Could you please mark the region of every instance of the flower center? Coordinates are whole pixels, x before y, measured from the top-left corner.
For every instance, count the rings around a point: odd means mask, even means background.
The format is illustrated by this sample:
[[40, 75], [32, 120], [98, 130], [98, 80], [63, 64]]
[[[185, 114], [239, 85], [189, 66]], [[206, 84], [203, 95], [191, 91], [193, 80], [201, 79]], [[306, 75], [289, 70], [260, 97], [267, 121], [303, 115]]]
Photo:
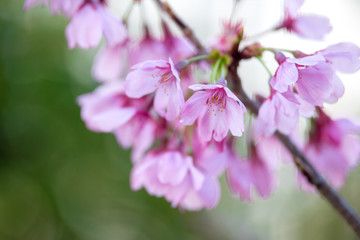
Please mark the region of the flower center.
[[224, 91], [221, 89], [217, 89], [219, 90], [215, 90], [211, 97], [207, 99], [207, 103], [206, 103], [208, 107], [207, 112], [207, 114], [212, 114], [217, 117], [217, 113], [222, 113], [225, 109], [226, 105], [226, 101]]

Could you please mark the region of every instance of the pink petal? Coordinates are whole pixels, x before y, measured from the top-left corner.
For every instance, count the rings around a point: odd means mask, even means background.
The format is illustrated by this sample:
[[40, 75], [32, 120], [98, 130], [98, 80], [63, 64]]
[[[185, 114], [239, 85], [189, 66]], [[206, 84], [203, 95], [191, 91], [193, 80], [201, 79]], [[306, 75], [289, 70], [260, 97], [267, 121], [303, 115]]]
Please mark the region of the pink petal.
[[111, 132], [122, 125], [128, 121], [133, 117], [136, 112], [136, 108], [129, 107], [127, 108], [110, 109], [97, 114], [92, 117], [91, 121], [86, 121], [87, 127], [92, 130], [94, 131], [107, 132]]
[[335, 74], [333, 76], [332, 87], [332, 91], [329, 96], [324, 100], [328, 103], [333, 103], [337, 102], [340, 97], [343, 96], [345, 89], [345, 88], [342, 82], [339, 77]]
[[202, 112], [206, 110], [207, 107], [206, 104], [207, 99], [210, 97], [211, 93], [207, 91], [198, 91], [200, 92], [195, 92], [187, 101], [185, 104], [181, 114], [181, 118], [180, 123], [184, 125], [192, 125]]
[[77, 46], [84, 49], [95, 47], [99, 44], [102, 34], [102, 28], [101, 19], [97, 11], [91, 5], [86, 5], [78, 11], [72, 18], [69, 24], [66, 29], [66, 35], [68, 42], [68, 47], [71, 49]]
[[323, 50], [318, 53], [322, 55], [333, 65], [333, 66], [336, 70], [345, 73], [352, 73], [359, 70], [360, 66], [360, 48], [354, 44], [352, 43], [347, 42], [344, 42], [333, 45], [332, 45]]
[[201, 188], [198, 192], [198, 194], [206, 208], [210, 209], [214, 207], [218, 204], [220, 197], [220, 185], [217, 179], [216, 180], [213, 176], [205, 175], [205, 178], [203, 184]]
[[250, 166], [248, 161], [242, 161], [232, 160], [227, 173], [227, 181], [229, 185], [231, 191], [233, 195], [239, 196], [241, 198], [246, 201], [251, 201], [251, 175]]
[[275, 109], [275, 121], [277, 129], [281, 132], [285, 134], [289, 134], [293, 132], [295, 129], [298, 123], [299, 119], [299, 109], [297, 104], [291, 102], [284, 98], [281, 94], [277, 93], [278, 94], [275, 94], [273, 98]]
[[290, 63], [295, 63], [299, 65], [306, 66], [312, 66], [318, 64], [320, 62], [325, 62], [325, 58], [322, 55], [318, 54], [313, 54], [315, 55], [311, 55], [300, 58], [288, 58], [286, 61]]
[[307, 38], [309, 38], [319, 40], [323, 39], [325, 34], [329, 33], [332, 29], [330, 22], [328, 18], [322, 16], [312, 15], [304, 15], [296, 18], [294, 22], [293, 30], [301, 36]]
[[259, 163], [252, 164], [252, 175], [255, 187], [256, 187], [257, 191], [262, 198], [264, 198], [270, 196], [274, 188], [275, 184], [275, 182], [273, 176], [271, 172], [266, 166], [264, 163], [258, 162]]
[[115, 80], [120, 78], [123, 68], [123, 64], [122, 58], [125, 50], [124, 47], [126, 47], [121, 45], [117, 45], [113, 47], [108, 47], [100, 51], [97, 55], [93, 66], [92, 73], [93, 77], [100, 82], [110, 81]]
[[171, 121], [175, 119], [180, 114], [180, 110], [182, 106], [184, 100], [181, 89], [178, 89], [176, 82], [170, 79], [168, 82], [160, 84], [162, 85], [156, 92], [154, 102], [154, 107], [157, 112], [161, 116], [166, 118], [166, 120]]
[[142, 69], [138, 69], [131, 72], [127, 75], [125, 82], [125, 87], [126, 95], [127, 95], [132, 98], [139, 98], [153, 92], [157, 89], [158, 85], [158, 83], [161, 78], [160, 76], [156, 76], [157, 72], [158, 71], [143, 71]]
[[158, 166], [158, 178], [160, 182], [164, 184], [177, 185], [181, 183], [184, 179], [188, 171], [188, 166], [185, 160], [182, 155], [178, 152], [168, 152], [166, 153], [161, 155], [157, 162]]
[[258, 116], [255, 123], [255, 130], [259, 135], [270, 136], [274, 133], [276, 129], [275, 116], [275, 109], [274, 102], [271, 101], [271, 99], [268, 99], [264, 101], [260, 107], [259, 111]]
[[143, 155], [154, 143], [156, 126], [154, 122], [150, 120], [148, 120], [141, 128], [139, 133], [136, 137], [136, 141], [132, 152], [132, 160], [133, 162], [137, 162], [141, 159]]
[[283, 63], [279, 65], [279, 67], [276, 72], [275, 76], [270, 80], [270, 85], [276, 90], [280, 92], [285, 92], [288, 90], [288, 86], [294, 83], [298, 80], [298, 69], [297, 69], [295, 64], [284, 61]]
[[103, 7], [99, 7], [99, 11], [102, 21], [102, 25], [104, 36], [106, 39], [108, 46], [111, 47], [116, 45], [125, 41], [127, 37], [127, 33], [125, 25], [118, 19], [112, 14]]
[[290, 16], [296, 16], [301, 6], [303, 5], [304, 1], [305, 0], [285, 0], [285, 3], [284, 1], [285, 8]]
[[226, 112], [227, 124], [233, 136], [238, 136], [238, 137], [242, 136], [242, 132], [244, 131], [244, 110], [245, 108], [241, 102], [236, 102], [232, 99], [228, 99], [226, 104]]
[[226, 136], [229, 129], [228, 123], [227, 121], [226, 110], [222, 111], [224, 112], [219, 111], [215, 111], [215, 109], [213, 109], [214, 111], [207, 112], [203, 112], [200, 116], [198, 122], [198, 131], [200, 138], [203, 142], [207, 142], [211, 140], [213, 136], [215, 141], [219, 142], [223, 140]]
[[332, 84], [333, 72], [331, 68], [326, 63], [320, 63], [313, 67], [309, 67], [305, 69], [300, 69], [300, 79], [297, 83], [296, 88], [300, 97], [313, 105], [322, 106], [324, 101], [329, 97], [332, 91]]

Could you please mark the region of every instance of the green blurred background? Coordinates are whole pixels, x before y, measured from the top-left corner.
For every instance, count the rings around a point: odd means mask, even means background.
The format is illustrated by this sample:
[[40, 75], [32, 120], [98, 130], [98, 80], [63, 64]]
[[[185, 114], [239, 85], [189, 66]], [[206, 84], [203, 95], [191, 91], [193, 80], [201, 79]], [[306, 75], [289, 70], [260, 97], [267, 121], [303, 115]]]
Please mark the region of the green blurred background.
[[[218, 207], [212, 211], [190, 212], [182, 212], [173, 208], [163, 199], [150, 196], [143, 190], [134, 193], [129, 186], [129, 175], [131, 167], [129, 152], [121, 149], [112, 135], [95, 133], [88, 131], [80, 118], [80, 110], [76, 103], [76, 97], [93, 90], [97, 85], [89, 75], [95, 50], [85, 51], [67, 49], [64, 31], [67, 21], [61, 16], [51, 16], [46, 9], [38, 7], [26, 12], [22, 10], [23, 1], [1, 0], [0, 5], [0, 240], [83, 240], [144, 239], [321, 239], [355, 239], [355, 236], [338, 215], [319, 196], [306, 194], [298, 190], [295, 183], [295, 172], [289, 167], [285, 167], [280, 171], [278, 189], [271, 198], [266, 200], [258, 199], [252, 203], [243, 203], [231, 197], [223, 182], [222, 198]], [[360, 212], [360, 172], [358, 168], [350, 174], [347, 182], [341, 192], [350, 203]]]

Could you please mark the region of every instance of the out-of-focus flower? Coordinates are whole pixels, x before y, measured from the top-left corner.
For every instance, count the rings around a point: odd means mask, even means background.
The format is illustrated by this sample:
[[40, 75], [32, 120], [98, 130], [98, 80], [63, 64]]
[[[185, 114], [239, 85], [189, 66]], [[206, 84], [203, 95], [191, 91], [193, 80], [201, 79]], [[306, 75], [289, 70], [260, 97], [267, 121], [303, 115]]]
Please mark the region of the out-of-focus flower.
[[133, 66], [131, 71], [126, 78], [125, 87], [127, 95], [132, 98], [139, 98], [155, 91], [154, 107], [158, 114], [170, 121], [174, 120], [179, 115], [181, 107], [184, 103], [184, 98], [180, 84], [179, 74], [170, 58], [169, 61], [157, 60], [143, 62]]
[[142, 186], [147, 190], [149, 194], [160, 197], [164, 197], [167, 201], [171, 202], [173, 207], [180, 207], [189, 210], [198, 210], [202, 208], [213, 208], [218, 202], [220, 189], [219, 184], [212, 176], [201, 171], [193, 165], [193, 159], [189, 156], [184, 156], [181, 152], [173, 150], [168, 150], [166, 151], [152, 151], [147, 154], [144, 159], [136, 164], [131, 174], [131, 186], [133, 190], [139, 190]]
[[98, 45], [103, 34], [109, 47], [110, 47], [125, 41], [127, 36], [126, 29], [123, 23], [107, 10], [102, 3], [94, 3], [90, 2], [92, 3], [87, 3], [81, 6], [75, 14], [72, 17], [70, 22], [66, 29], [66, 35], [68, 42], [68, 47], [71, 49], [77, 46], [84, 49], [95, 47]]
[[298, 123], [300, 115], [299, 114], [300, 103], [296, 99], [293, 93], [289, 89], [288, 92], [282, 93], [275, 91], [272, 92], [270, 97], [266, 99], [262, 104], [259, 110], [255, 125], [257, 133], [266, 136], [270, 136], [277, 130], [285, 134], [289, 134], [294, 131]]
[[255, 149], [253, 149], [248, 159], [244, 159], [239, 157], [232, 153], [229, 162], [229, 166], [227, 170], [227, 181], [231, 191], [234, 195], [246, 201], [250, 201], [254, 198], [251, 195], [251, 189], [255, 188], [259, 195], [263, 198], [268, 197], [272, 192], [275, 186], [275, 179], [273, 175], [275, 173], [269, 167], [264, 160], [260, 158]]
[[285, 17], [283, 21], [278, 28], [286, 28], [289, 32], [294, 32], [300, 36], [305, 38], [309, 38], [319, 40], [323, 39], [324, 36], [332, 30], [329, 19], [325, 17], [316, 15], [302, 15], [298, 14], [299, 9], [303, 4], [305, 0], [285, 0]]
[[326, 62], [323, 56], [317, 54], [303, 57], [301, 58], [286, 58], [282, 53], [278, 52], [276, 55], [276, 58], [279, 63], [279, 66], [274, 76], [270, 81], [271, 86], [277, 91], [281, 93], [288, 91], [288, 87], [293, 84], [297, 82], [299, 78], [299, 68], [305, 68], [309, 66], [313, 66], [321, 62]]
[[322, 55], [331, 66], [337, 71], [344, 73], [354, 73], [360, 69], [360, 48], [356, 45], [352, 43], [346, 42], [342, 42], [337, 44], [329, 46], [323, 50], [316, 52], [321, 55]]
[[[360, 127], [345, 119], [333, 120], [322, 111], [323, 110], [318, 109], [318, 118], [314, 119], [312, 131], [310, 133], [309, 140], [304, 149], [306, 155], [312, 164], [321, 174], [325, 176], [334, 187], [339, 188], [342, 186], [346, 178], [347, 173], [357, 165], [360, 155], [360, 144], [358, 139], [355, 135], [360, 133]], [[306, 190], [313, 190], [313, 186], [310, 186], [303, 176], [300, 176], [300, 182], [302, 187]]]
[[242, 103], [225, 85], [225, 80], [223, 79], [216, 84], [211, 84], [207, 85], [203, 84], [196, 84], [189, 87], [191, 89], [196, 92], [187, 101], [182, 112], [180, 122], [184, 125], [192, 125], [197, 118], [198, 120], [198, 130], [199, 136], [203, 142], [207, 142], [213, 139], [218, 142], [222, 141], [226, 137], [229, 130], [230, 130], [233, 136], [241, 136], [244, 129], [244, 113], [246, 113], [246, 108]]
[[241, 22], [233, 24], [233, 23], [226, 21], [224, 22], [223, 23], [223, 33], [219, 36], [217, 40], [212, 46], [214, 48], [224, 53], [230, 51], [235, 41], [239, 41], [242, 36], [243, 32], [243, 26]]

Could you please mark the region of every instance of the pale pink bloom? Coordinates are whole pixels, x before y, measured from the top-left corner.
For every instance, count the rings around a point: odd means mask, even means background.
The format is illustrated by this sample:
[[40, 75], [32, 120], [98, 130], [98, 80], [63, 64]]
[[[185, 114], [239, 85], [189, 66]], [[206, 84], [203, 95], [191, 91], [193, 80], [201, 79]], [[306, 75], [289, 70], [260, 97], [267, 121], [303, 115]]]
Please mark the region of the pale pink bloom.
[[185, 156], [181, 152], [173, 150], [169, 150], [167, 151], [152, 151], [147, 154], [144, 159], [136, 164], [131, 173], [131, 186], [133, 190], [139, 190], [142, 186], [147, 190], [149, 194], [159, 197], [164, 197], [167, 201], [171, 202], [173, 207], [180, 207], [189, 210], [198, 210], [204, 207], [208, 209], [213, 207], [218, 203], [220, 188], [218, 181], [210, 175], [203, 172], [196, 168], [193, 163], [193, 159], [189, 156]]
[[226, 137], [229, 130], [230, 130], [233, 136], [241, 136], [244, 129], [244, 113], [246, 113], [246, 108], [242, 103], [225, 85], [225, 79], [221, 83], [204, 85], [206, 84], [196, 84], [189, 87], [192, 91], [198, 91], [192, 95], [185, 104], [184, 108], [182, 112], [180, 122], [184, 125], [192, 125], [197, 118], [198, 120], [198, 132], [199, 136], [203, 142], [207, 142], [213, 139], [218, 142], [222, 141]]
[[285, 18], [282, 23], [278, 28], [286, 28], [289, 32], [294, 32], [300, 36], [305, 38], [309, 38], [319, 40], [323, 39], [324, 35], [330, 32], [332, 29], [328, 18], [322, 16], [314, 15], [302, 15], [298, 14], [299, 9], [303, 4], [305, 0], [285, 0]]
[[181, 107], [184, 103], [184, 97], [181, 88], [179, 74], [170, 58], [169, 61], [157, 60], [143, 62], [133, 66], [131, 71], [126, 78], [125, 87], [127, 95], [132, 98], [139, 98], [148, 94], [155, 92], [154, 107], [157, 113], [169, 121], [174, 120], [179, 115]]
[[311, 104], [317, 106], [323, 106], [323, 102], [333, 103], [337, 101], [339, 97], [343, 95], [344, 91], [344, 87], [341, 81], [334, 71], [332, 67], [326, 63], [322, 62], [313, 66], [307, 67], [299, 70], [299, 79], [295, 85], [296, 90], [301, 98]]
[[270, 169], [274, 171], [280, 167], [281, 163], [291, 164], [293, 163], [291, 154], [278, 138], [274, 136], [268, 137], [260, 136], [256, 136], [254, 140], [254, 142], [256, 149], [256, 153], [259, 157], [268, 167]]
[[280, 92], [284, 92], [287, 91], [289, 86], [294, 86], [299, 97], [306, 102], [314, 106], [323, 106], [323, 102], [334, 103], [344, 94], [344, 87], [341, 81], [335, 72], [335, 69], [331, 63], [324, 58], [326, 57], [319, 53], [299, 58], [286, 58], [280, 52], [276, 56], [279, 63], [279, 67], [274, 76], [270, 81], [271, 86], [276, 90]]
[[301, 98], [314, 105], [318, 106], [322, 106], [323, 102], [334, 103], [343, 95], [345, 90], [342, 82], [338, 76], [337, 76], [335, 71], [346, 73], [352, 73], [360, 69], [360, 48], [351, 43], [338, 43], [316, 53], [315, 55], [322, 55], [327, 62], [319, 62], [318, 64], [303, 68], [299, 68], [299, 80], [295, 86]]
[[285, 93], [281, 93], [274, 91], [272, 92], [271, 96], [264, 101], [261, 106], [256, 120], [255, 127], [258, 134], [268, 137], [270, 136], [277, 130], [284, 134], [288, 134], [292, 133], [295, 129], [298, 123], [300, 115], [299, 114], [300, 103], [296, 99], [293, 93], [289, 89], [289, 91]]
[[275, 180], [272, 169], [256, 154], [256, 149], [254, 151], [248, 159], [243, 159], [237, 156], [233, 153], [229, 161], [229, 166], [227, 172], [227, 181], [230, 188], [232, 194], [246, 201], [250, 201], [254, 198], [251, 194], [253, 187], [261, 197], [265, 198], [271, 195], [275, 187]]
[[217, 177], [221, 175], [228, 166], [229, 152], [231, 152], [227, 150], [226, 141], [224, 141], [224, 146], [219, 147], [216, 142], [207, 142], [205, 145], [202, 141], [197, 131], [192, 131], [191, 140], [191, 146], [193, 151], [194, 159], [194, 164], [200, 169], [212, 175]]
[[346, 42], [342, 42], [337, 44], [329, 46], [325, 49], [318, 52], [317, 53], [323, 56], [330, 65], [337, 71], [344, 73], [352, 73], [358, 71], [360, 68], [360, 48], [352, 43]]
[[[334, 187], [339, 188], [342, 186], [346, 178], [347, 173], [357, 165], [360, 155], [360, 144], [357, 137], [354, 135], [360, 133], [360, 127], [345, 119], [333, 120], [320, 110], [319, 112], [319, 118], [315, 119], [313, 129], [310, 134], [310, 138], [308, 143], [305, 147], [304, 151], [309, 160], [316, 170], [320, 172]], [[300, 176], [300, 185], [306, 190], [313, 190], [312, 186], [310, 186], [303, 176]]]
[[276, 58], [279, 63], [279, 66], [274, 76], [270, 81], [272, 88], [279, 92], [283, 93], [287, 91], [289, 86], [297, 82], [299, 78], [299, 69], [305, 68], [309, 66], [313, 66], [321, 62], [325, 62], [324, 57], [318, 54], [307, 56], [300, 58], [286, 58], [282, 53], [278, 52], [276, 55]]
[[105, 8], [102, 3], [87, 3], [80, 8], [72, 17], [70, 22], [66, 29], [66, 35], [68, 42], [68, 47], [71, 49], [77, 46], [84, 49], [95, 47], [98, 45], [101, 39], [102, 35], [104, 35], [108, 46], [113, 46], [126, 40], [126, 29], [123, 23], [108, 11]]

